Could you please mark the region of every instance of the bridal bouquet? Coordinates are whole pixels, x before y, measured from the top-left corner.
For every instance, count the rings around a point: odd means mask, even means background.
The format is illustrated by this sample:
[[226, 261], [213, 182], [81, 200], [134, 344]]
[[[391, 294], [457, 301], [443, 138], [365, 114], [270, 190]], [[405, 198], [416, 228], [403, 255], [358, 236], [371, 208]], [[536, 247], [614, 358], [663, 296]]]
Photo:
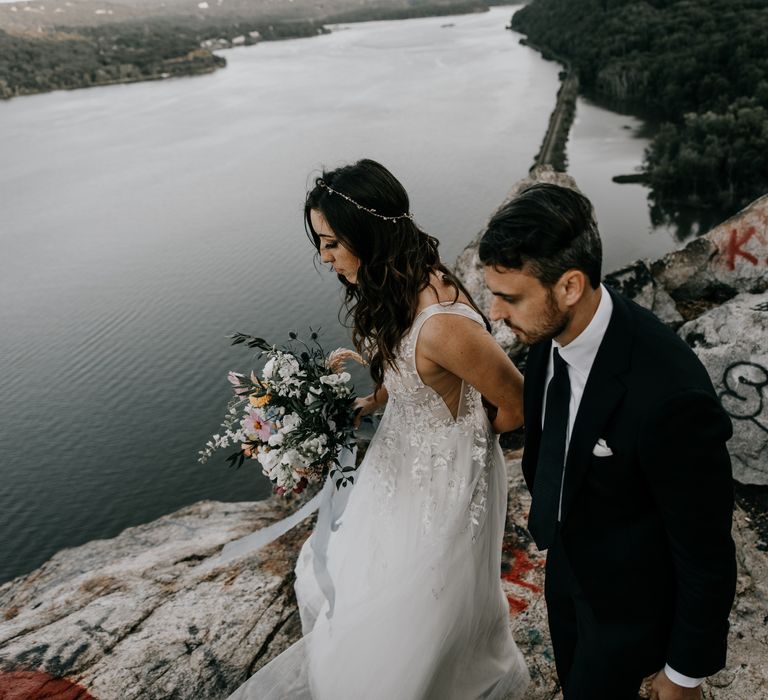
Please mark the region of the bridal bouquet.
[[252, 371], [249, 375], [233, 372], [227, 375], [235, 390], [222, 426], [223, 432], [212, 437], [200, 453], [199, 461], [205, 463], [216, 449], [238, 445], [239, 449], [226, 459], [234, 466], [240, 467], [247, 458], [257, 460], [279, 495], [302, 492], [310, 483], [322, 481], [326, 475], [333, 479], [337, 488], [354, 482], [354, 467], [340, 465], [338, 456], [342, 448], [354, 446], [354, 397], [350, 374], [344, 370], [344, 363], [350, 359], [363, 363], [360, 354], [341, 348], [326, 355], [318, 341], [318, 334], [312, 331], [310, 344], [302, 342], [295, 333], [289, 333], [290, 343], [282, 346], [269, 345], [264, 339], [239, 333], [231, 336], [233, 345], [243, 344], [261, 351], [259, 357], [267, 359], [259, 375]]

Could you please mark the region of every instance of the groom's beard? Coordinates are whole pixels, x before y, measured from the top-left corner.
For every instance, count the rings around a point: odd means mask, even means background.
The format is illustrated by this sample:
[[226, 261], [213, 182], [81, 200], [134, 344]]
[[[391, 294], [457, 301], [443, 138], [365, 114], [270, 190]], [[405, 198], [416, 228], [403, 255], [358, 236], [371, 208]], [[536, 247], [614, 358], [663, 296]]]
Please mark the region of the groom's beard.
[[554, 338], [562, 334], [567, 328], [571, 320], [571, 311], [561, 311], [558, 307], [553, 292], [550, 288], [547, 292], [545, 308], [540, 322], [535, 326], [525, 329], [513, 325], [508, 319], [504, 323], [514, 331], [519, 341], [525, 345], [531, 345]]

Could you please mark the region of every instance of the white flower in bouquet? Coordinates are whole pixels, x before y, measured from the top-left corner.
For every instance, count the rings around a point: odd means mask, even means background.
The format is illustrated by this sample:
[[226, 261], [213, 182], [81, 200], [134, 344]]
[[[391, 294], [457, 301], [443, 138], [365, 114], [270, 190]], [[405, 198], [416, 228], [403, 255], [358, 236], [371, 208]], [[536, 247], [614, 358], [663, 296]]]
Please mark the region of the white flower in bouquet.
[[277, 450], [262, 450], [264, 449], [258, 451], [257, 455], [257, 459], [263, 468], [265, 474], [269, 476], [271, 472], [279, 462], [279, 454]]
[[335, 373], [320, 377], [320, 382], [327, 385], [333, 386], [337, 386], [348, 383], [351, 379], [351, 375], [347, 372], [341, 373]]
[[301, 424], [302, 420], [300, 416], [294, 413], [288, 413], [282, 417], [282, 425], [281, 432], [285, 434], [290, 432], [294, 430]]
[[308, 466], [297, 449], [288, 449], [281, 454], [280, 463], [286, 466], [291, 466], [295, 465]]
[[281, 354], [279, 358], [279, 365], [278, 370], [281, 380], [288, 381], [296, 377], [305, 377], [306, 373], [301, 371], [300, 366], [295, 357], [287, 354]]

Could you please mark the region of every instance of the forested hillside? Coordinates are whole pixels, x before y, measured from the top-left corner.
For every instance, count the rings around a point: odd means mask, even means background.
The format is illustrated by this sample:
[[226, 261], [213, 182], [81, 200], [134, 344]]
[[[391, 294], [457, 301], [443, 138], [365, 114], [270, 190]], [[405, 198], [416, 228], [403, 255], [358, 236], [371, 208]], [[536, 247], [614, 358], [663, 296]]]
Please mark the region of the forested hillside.
[[[17, 12], [28, 24], [13, 23], [10, 9], [0, 4], [0, 99], [58, 89], [66, 89], [205, 73], [226, 65], [225, 59], [213, 53], [214, 49], [237, 45], [248, 45], [258, 41], [313, 36], [328, 31], [324, 25], [328, 23], [427, 16], [485, 11], [495, 0], [370, 0], [363, 4], [347, 0], [337, 0], [325, 3], [297, 2], [295, 11], [286, 4], [261, 2], [249, 4], [246, 0], [226, 4], [226, 12], [213, 2], [205, 12], [194, 3], [194, 13], [178, 2], [169, 4], [165, 11], [179, 14], [158, 17], [159, 5], [147, 16], [141, 16], [141, 9], [125, 1], [126, 18], [121, 15], [115, 20], [110, 15], [96, 14], [90, 8], [91, 20], [82, 24], [68, 24], [68, 18], [87, 16], [87, 11], [75, 3], [53, 0], [44, 11]], [[235, 15], [232, 5], [242, 7], [243, 15]], [[74, 14], [73, 4], [83, 12]]]
[[531, 42], [564, 58], [578, 71], [585, 94], [664, 122], [647, 153], [645, 166], [655, 201], [672, 212], [678, 204], [717, 208], [729, 214], [768, 190], [768, 0], [535, 0], [513, 16], [512, 28], [526, 34]]
[[274, 39], [315, 35], [324, 29], [310, 22], [296, 22], [265, 25], [253, 22], [225, 21], [197, 26], [192, 22], [177, 19], [146, 22], [128, 22], [102, 26], [70, 28], [33, 35], [16, 35], [0, 30], [0, 98], [46, 91], [205, 73], [226, 65], [226, 60], [200, 45], [206, 38], [215, 37], [223, 43], [241, 35], [244, 45], [256, 41], [250, 32], [259, 32], [258, 39]]

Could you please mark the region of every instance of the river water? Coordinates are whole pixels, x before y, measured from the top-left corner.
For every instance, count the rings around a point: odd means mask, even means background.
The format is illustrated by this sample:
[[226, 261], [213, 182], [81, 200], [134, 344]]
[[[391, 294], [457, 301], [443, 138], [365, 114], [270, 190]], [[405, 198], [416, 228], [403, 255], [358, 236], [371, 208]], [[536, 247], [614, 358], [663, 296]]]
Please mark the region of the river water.
[[[558, 86], [558, 67], [518, 43], [519, 37], [504, 29], [514, 9], [500, 6], [485, 14], [349, 25], [317, 38], [268, 43], [224, 52], [230, 65], [209, 76], [38, 95], [0, 103], [0, 329], [0, 582], [35, 568], [57, 550], [114, 534], [201, 499], [248, 500], [263, 498], [270, 490], [257, 469], [228, 470], [221, 459], [198, 465], [195, 454], [218, 425], [230, 392], [225, 372], [249, 367], [249, 352], [229, 346], [225, 336], [234, 330], [254, 332], [280, 343], [289, 331], [321, 326], [327, 347], [349, 343], [336, 318], [340, 297], [335, 277], [313, 266], [313, 253], [302, 231], [301, 208], [307, 185], [319, 169], [370, 156], [385, 163], [407, 186], [418, 223], [441, 239], [444, 259], [450, 262], [481, 227], [515, 181], [525, 175], [543, 136]], [[573, 173], [596, 204], [606, 240], [607, 267], [673, 247], [667, 233], [650, 235], [644, 189], [625, 185], [619, 202], [609, 177], [637, 166], [643, 145], [626, 127], [628, 119], [582, 105], [570, 146]]]

